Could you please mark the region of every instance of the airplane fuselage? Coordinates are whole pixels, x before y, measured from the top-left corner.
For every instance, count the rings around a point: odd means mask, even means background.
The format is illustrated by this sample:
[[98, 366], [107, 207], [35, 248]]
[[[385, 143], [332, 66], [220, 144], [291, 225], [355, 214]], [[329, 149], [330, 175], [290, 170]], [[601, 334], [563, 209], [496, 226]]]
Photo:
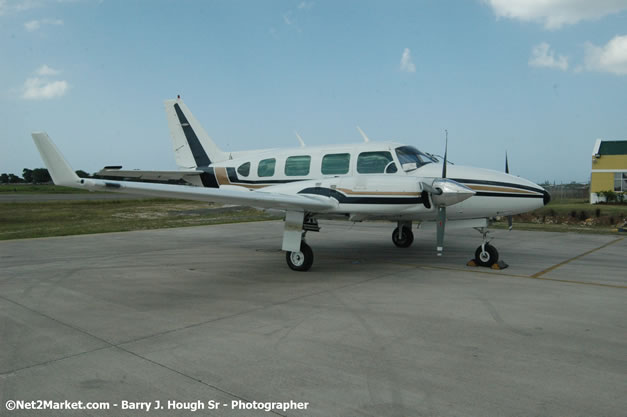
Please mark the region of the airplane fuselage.
[[[392, 220], [434, 220], [437, 211], [422, 184], [431, 182], [440, 177], [442, 170], [441, 162], [422, 156], [422, 166], [406, 168], [397, 149], [407, 149], [407, 145], [391, 142], [369, 143], [338, 146], [310, 147], [237, 153], [233, 159], [215, 163], [201, 169], [205, 172], [194, 181], [197, 185], [214, 188], [251, 190], [330, 197], [338, 201], [337, 206], [324, 213], [351, 215], [353, 219], [385, 218]], [[543, 206], [547, 202], [548, 194], [541, 187], [530, 181], [515, 176], [492, 170], [464, 166], [448, 165], [448, 177], [466, 186], [475, 192], [473, 196], [450, 207], [446, 217], [451, 220], [512, 215], [530, 211]]]

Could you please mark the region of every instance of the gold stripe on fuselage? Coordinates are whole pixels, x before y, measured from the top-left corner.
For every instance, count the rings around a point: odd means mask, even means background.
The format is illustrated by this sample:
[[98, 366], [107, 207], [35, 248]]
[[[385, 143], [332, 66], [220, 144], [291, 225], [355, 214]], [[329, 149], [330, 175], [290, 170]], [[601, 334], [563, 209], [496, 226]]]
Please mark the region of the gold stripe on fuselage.
[[367, 191], [356, 191], [348, 189], [342, 188], [337, 188], [337, 190], [349, 195], [373, 195], [396, 196], [420, 196], [420, 193], [412, 192], [395, 192], [393, 191], [389, 192]]
[[489, 186], [475, 185], [466, 185], [470, 188], [476, 191], [482, 191], [501, 192], [510, 193], [531, 194], [538, 194], [538, 193], [518, 188], [509, 188]]
[[226, 167], [215, 167], [214, 170], [216, 178], [218, 185], [231, 185], [238, 186], [246, 188], [250, 188], [257, 189], [267, 187], [268, 185], [247, 184], [241, 183], [233, 183], [229, 180]]

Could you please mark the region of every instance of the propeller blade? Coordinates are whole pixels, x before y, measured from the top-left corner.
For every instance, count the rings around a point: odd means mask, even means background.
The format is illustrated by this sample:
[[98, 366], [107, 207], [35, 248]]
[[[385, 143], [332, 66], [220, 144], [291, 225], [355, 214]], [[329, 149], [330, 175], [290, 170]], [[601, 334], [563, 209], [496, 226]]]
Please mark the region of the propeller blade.
[[[511, 231], [513, 227], [513, 217], [514, 216], [510, 215], [508, 217], [507, 215], [508, 223], [508, 230], [510, 230]], [[505, 161], [505, 173], [509, 174], [508, 156], [506, 150]]]
[[442, 255], [444, 240], [444, 236], [446, 219], [446, 207], [440, 206], [439, 208], [438, 206], [437, 221], [437, 257]]
[[448, 138], [448, 133], [446, 129], [445, 132], [445, 150], [444, 157], [442, 174], [442, 178], [446, 178], [446, 172], [447, 158]]
[[[437, 256], [441, 256], [443, 250], [446, 216], [446, 206], [444, 202], [439, 203], [437, 209], [437, 230], [436, 228], [437, 236]], [[432, 192], [432, 197], [438, 195], [444, 195], [444, 185], [450, 185], [446, 181], [447, 156], [448, 146], [448, 132], [445, 128], [445, 149], [442, 172], [442, 178], [441, 182], [442, 186], [436, 188], [439, 192], [436, 194]], [[458, 184], [453, 181], [452, 183]], [[436, 180], [434, 184], [438, 181]]]

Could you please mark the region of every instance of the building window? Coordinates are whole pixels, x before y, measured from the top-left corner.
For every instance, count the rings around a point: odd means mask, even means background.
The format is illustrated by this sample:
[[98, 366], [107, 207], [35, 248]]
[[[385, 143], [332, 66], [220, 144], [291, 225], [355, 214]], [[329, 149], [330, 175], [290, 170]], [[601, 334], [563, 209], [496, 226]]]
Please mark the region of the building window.
[[246, 162], [238, 167], [237, 170], [238, 174], [239, 174], [244, 177], [247, 177], [250, 173], [251, 162]]
[[321, 169], [322, 174], [326, 175], [347, 174], [349, 170], [350, 154], [346, 153], [339, 154], [329, 154], [324, 156], [322, 160], [322, 164]]
[[265, 159], [260, 161], [258, 165], [258, 168], [257, 173], [259, 177], [269, 177], [273, 176], [275, 171], [276, 159], [272, 158], [268, 159]]
[[627, 173], [615, 173], [614, 176], [614, 191], [619, 192], [627, 192]]
[[310, 170], [311, 156], [301, 155], [303, 156], [291, 156], [286, 159], [285, 167], [284, 171], [286, 176], [305, 176], [309, 174]]
[[394, 162], [391, 153], [386, 151], [382, 151], [380, 152], [363, 152], [359, 154], [357, 162], [357, 172], [361, 174], [383, 173], [390, 162]]

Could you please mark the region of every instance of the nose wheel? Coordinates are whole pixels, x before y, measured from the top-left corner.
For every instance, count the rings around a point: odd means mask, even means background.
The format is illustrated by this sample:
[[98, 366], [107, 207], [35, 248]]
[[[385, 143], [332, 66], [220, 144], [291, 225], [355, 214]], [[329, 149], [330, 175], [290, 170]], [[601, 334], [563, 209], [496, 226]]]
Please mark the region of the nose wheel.
[[490, 244], [490, 240], [488, 237], [488, 227], [474, 228], [481, 233], [483, 237], [483, 243], [476, 249], [474, 259], [468, 262], [467, 266], [478, 266], [487, 267], [498, 270], [507, 268], [509, 266], [504, 262], [499, 260], [499, 254], [496, 248]]
[[477, 248], [475, 252], [475, 257], [474, 259], [477, 265], [486, 267], [490, 267], [499, 261], [499, 254], [496, 248], [488, 243], [485, 243]]

